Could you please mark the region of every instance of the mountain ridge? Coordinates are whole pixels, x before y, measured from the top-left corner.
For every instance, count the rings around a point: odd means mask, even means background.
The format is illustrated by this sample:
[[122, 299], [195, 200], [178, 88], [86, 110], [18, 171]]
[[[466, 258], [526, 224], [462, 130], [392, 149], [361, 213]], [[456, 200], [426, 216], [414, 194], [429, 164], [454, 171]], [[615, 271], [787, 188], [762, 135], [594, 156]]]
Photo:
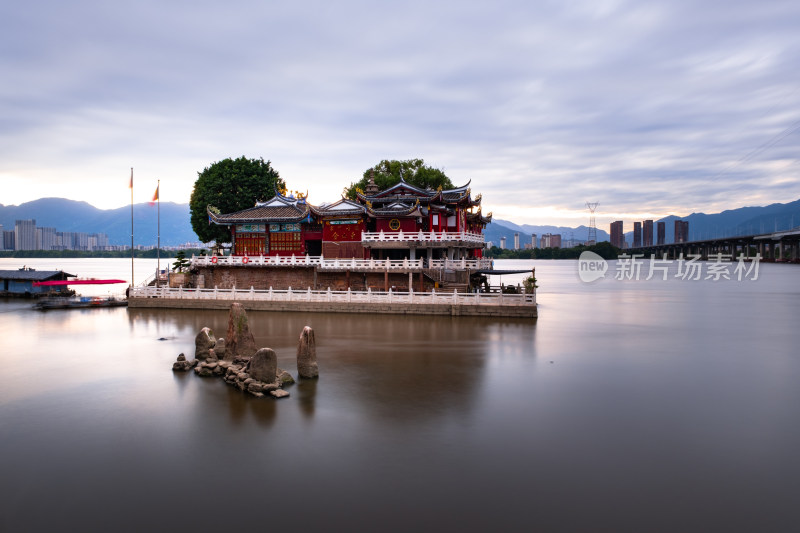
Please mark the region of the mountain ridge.
[[[53, 227], [62, 232], [106, 233], [112, 245], [130, 245], [131, 206], [109, 209], [100, 209], [84, 201], [47, 197], [16, 205], [0, 205], [0, 223], [6, 231], [13, 230], [16, 219], [35, 219], [38, 227]], [[689, 220], [689, 239], [696, 240], [719, 237], [762, 233], [784, 230], [800, 225], [800, 199], [786, 203], [775, 203], [764, 206], [749, 206], [725, 210], [715, 214], [695, 213], [682, 217], [672, 215], [656, 220], [666, 222], [666, 242], [673, 242], [674, 219]], [[564, 240], [586, 241], [590, 229], [584, 225], [573, 227], [546, 225], [517, 224], [511, 221], [494, 219], [484, 231], [486, 240], [497, 246], [501, 237], [506, 237], [506, 247], [513, 247], [515, 233], [520, 233], [520, 248], [531, 241], [531, 235], [535, 233], [538, 239], [545, 233], [560, 234]], [[160, 230], [162, 246], [174, 246], [199, 240], [191, 227], [189, 203], [161, 202], [160, 207]], [[134, 233], [134, 245], [155, 246], [158, 239], [158, 207], [145, 202], [133, 205]], [[609, 241], [609, 232], [597, 227], [597, 241]], [[632, 241], [632, 231], [625, 232], [627, 241]]]

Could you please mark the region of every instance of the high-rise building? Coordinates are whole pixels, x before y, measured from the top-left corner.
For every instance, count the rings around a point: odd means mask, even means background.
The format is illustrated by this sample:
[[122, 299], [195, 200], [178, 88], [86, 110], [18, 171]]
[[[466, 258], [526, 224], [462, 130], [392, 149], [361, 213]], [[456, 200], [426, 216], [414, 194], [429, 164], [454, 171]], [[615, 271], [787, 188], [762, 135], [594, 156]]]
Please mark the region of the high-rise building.
[[34, 218], [29, 220], [16, 220], [14, 232], [15, 234], [15, 250], [37, 250], [37, 239], [36, 222]]
[[616, 247], [622, 249], [624, 245], [624, 238], [623, 221], [615, 221], [611, 223], [610, 232], [610, 236], [611, 244]]
[[687, 242], [689, 239], [689, 222], [681, 220], [675, 220], [674, 224], [675, 232], [674, 243], [680, 243]]
[[642, 242], [645, 247], [653, 245], [653, 220], [645, 220], [643, 223], [643, 237]]
[[0, 251], [3, 250], [5, 250], [4, 241], [5, 241], [4, 237], [4, 233], [3, 226], [4, 225], [0, 224]]
[[11, 230], [3, 230], [3, 236], [4, 246], [5, 250], [15, 250], [15, 231]]
[[642, 247], [642, 231], [641, 222], [634, 222], [633, 237], [633, 248]]
[[531, 244], [531, 248], [535, 248], [534, 249], [538, 247], [537, 236], [538, 235], [534, 233], [533, 235], [532, 233]]
[[514, 250], [519, 250], [520, 248], [520, 238], [519, 233], [515, 233], [514, 236]]
[[553, 234], [547, 233], [542, 236], [540, 240], [540, 244], [541, 248], [561, 248], [562, 242], [561, 235], [557, 234]]
[[51, 227], [37, 227], [37, 250], [51, 250], [55, 249], [57, 240], [56, 236], [57, 234], [56, 229]]
[[501, 237], [500, 242], [500, 249], [505, 249], [506, 247], [506, 237]]
[[657, 224], [657, 245], [665, 245], [665, 222], [660, 220]]

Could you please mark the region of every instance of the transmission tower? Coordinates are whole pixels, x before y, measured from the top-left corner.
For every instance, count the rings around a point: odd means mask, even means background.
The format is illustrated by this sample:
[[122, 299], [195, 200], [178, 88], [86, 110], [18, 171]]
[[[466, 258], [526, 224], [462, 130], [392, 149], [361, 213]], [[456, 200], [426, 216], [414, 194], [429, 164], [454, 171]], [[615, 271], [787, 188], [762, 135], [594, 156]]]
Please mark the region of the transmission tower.
[[597, 235], [595, 217], [595, 211], [600, 202], [586, 202], [586, 206], [590, 209], [590, 217], [588, 239], [587, 244], [590, 245], [596, 244], [597, 239]]

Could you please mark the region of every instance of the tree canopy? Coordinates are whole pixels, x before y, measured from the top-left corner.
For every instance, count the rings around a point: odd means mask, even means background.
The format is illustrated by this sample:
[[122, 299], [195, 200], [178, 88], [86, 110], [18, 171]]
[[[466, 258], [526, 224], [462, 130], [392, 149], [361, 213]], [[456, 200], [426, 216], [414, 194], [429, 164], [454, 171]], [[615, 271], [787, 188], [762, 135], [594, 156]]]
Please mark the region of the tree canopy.
[[440, 187], [444, 189], [454, 188], [453, 184], [443, 171], [426, 165], [422, 159], [411, 159], [406, 161], [390, 160], [384, 160], [364, 171], [362, 179], [354, 183], [344, 189], [344, 196], [355, 200], [357, 190], [364, 191], [371, 175], [374, 171], [374, 180], [379, 189], [384, 190], [400, 182], [401, 178], [410, 184], [423, 189], [429, 187], [434, 190]]
[[220, 213], [230, 213], [253, 207], [257, 201], [263, 201], [273, 197], [276, 188], [285, 191], [285, 183], [279, 176], [278, 172], [272, 168], [269, 161], [264, 162], [263, 158], [251, 159], [242, 156], [234, 160], [229, 158], [213, 163], [198, 174], [190, 200], [191, 226], [202, 242], [230, 242], [231, 236], [227, 227], [209, 223], [206, 209], [208, 205], [218, 209]]

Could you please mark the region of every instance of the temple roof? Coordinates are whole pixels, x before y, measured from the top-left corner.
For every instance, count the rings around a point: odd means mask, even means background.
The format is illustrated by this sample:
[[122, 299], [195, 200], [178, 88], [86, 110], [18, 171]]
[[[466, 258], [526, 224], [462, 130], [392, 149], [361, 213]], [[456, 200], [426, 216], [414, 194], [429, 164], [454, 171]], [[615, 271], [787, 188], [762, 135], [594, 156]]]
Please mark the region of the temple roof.
[[266, 221], [281, 222], [297, 222], [308, 216], [310, 209], [304, 199], [295, 199], [278, 195], [267, 201], [257, 203], [255, 207], [232, 213], [224, 214], [216, 214], [211, 209], [211, 205], [207, 209], [209, 219], [216, 224], [261, 223]]
[[[285, 196], [276, 191], [275, 196], [266, 202], [257, 202], [254, 207], [232, 213], [220, 214], [211, 206], [207, 207], [209, 220], [217, 224], [227, 225], [247, 223], [298, 222], [307, 218], [312, 212], [315, 216], [326, 217], [342, 217], [368, 215], [382, 218], [389, 217], [427, 216], [428, 209], [454, 215], [453, 204], [467, 205], [469, 207], [480, 205], [481, 195], [471, 198], [470, 182], [454, 189], [442, 190], [421, 189], [401, 180], [398, 184], [369, 196], [357, 192], [357, 202], [344, 198], [334, 203], [315, 206], [308, 203], [305, 197]], [[486, 223], [492, 219], [490, 214], [488, 219], [481, 219]]]
[[471, 221], [479, 220], [481, 223], [486, 224], [490, 223], [492, 219], [492, 214], [491, 212], [484, 217], [480, 209], [475, 213], [466, 213], [466, 220]]
[[367, 213], [373, 216], [380, 217], [416, 216], [422, 216], [420, 202], [417, 198], [412, 202], [410, 198], [406, 198], [406, 201], [395, 201], [387, 205], [373, 206], [371, 202], [367, 202]]
[[361, 215], [365, 213], [366, 209], [363, 205], [343, 197], [342, 199], [332, 204], [323, 204], [319, 206], [310, 206], [312, 212], [319, 216], [336, 216]]
[[[401, 178], [400, 182], [389, 188], [372, 195], [357, 193], [357, 197], [361, 202], [380, 203], [413, 199], [419, 199], [423, 204], [427, 204], [433, 201], [447, 202], [448, 203], [459, 202], [470, 197], [470, 192], [469, 186], [471, 181], [464, 185], [453, 189], [441, 190], [422, 189], [408, 183]], [[474, 201], [470, 200], [470, 205], [477, 205]], [[480, 203], [480, 196], [476, 201]]]

